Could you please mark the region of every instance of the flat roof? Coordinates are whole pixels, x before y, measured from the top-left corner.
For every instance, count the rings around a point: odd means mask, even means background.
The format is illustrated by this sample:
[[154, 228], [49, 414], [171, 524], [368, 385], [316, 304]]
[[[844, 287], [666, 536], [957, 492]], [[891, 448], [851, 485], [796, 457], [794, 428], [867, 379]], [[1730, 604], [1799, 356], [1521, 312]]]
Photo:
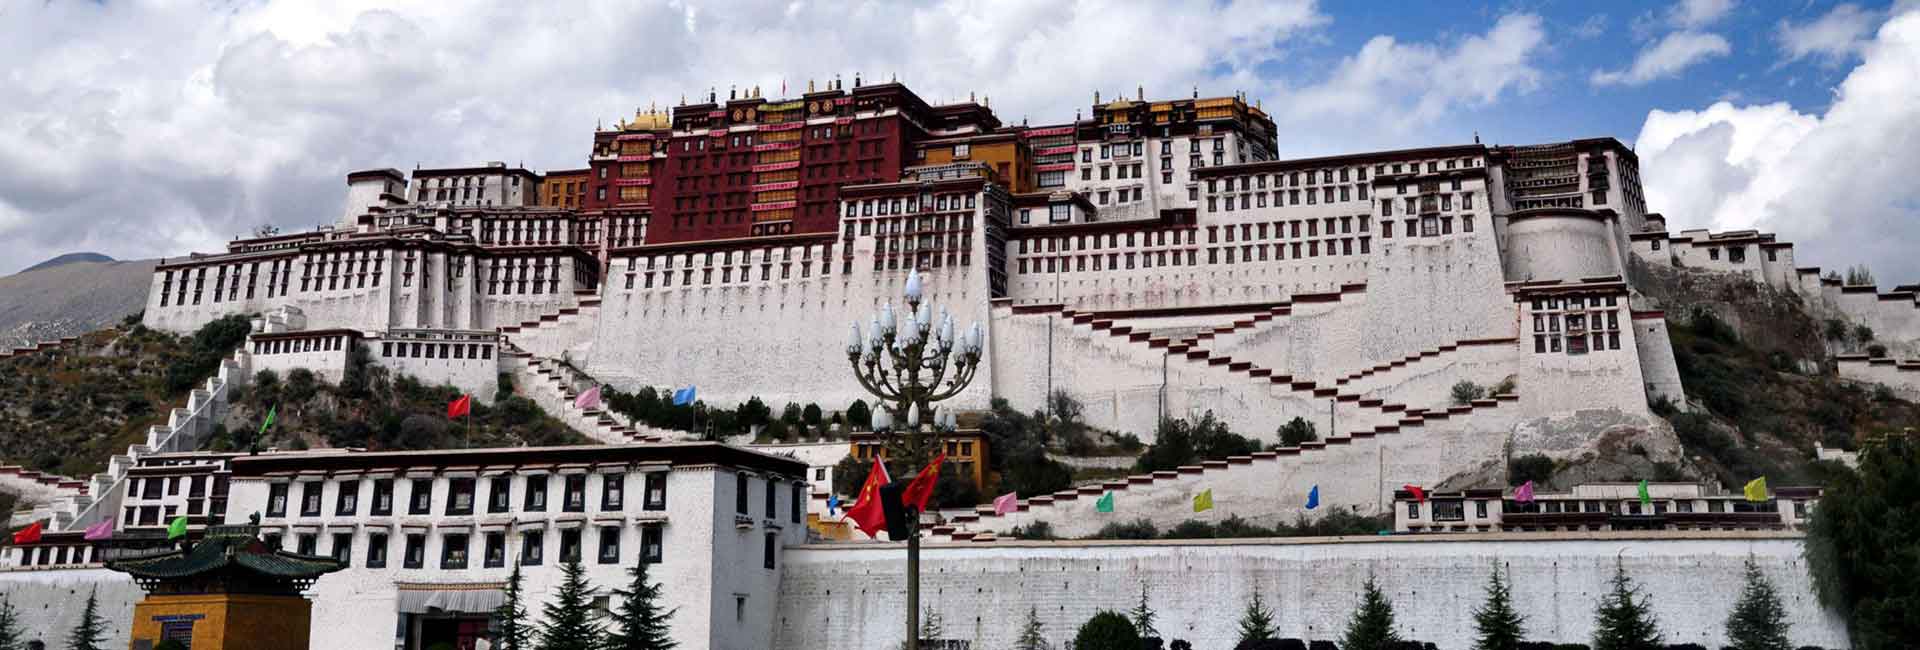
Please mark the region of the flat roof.
[[400, 451], [385, 452], [326, 450], [303, 452], [278, 452], [234, 457], [230, 463], [235, 477], [251, 477], [283, 472], [364, 470], [487, 465], [547, 465], [569, 463], [610, 463], [667, 462], [675, 466], [712, 464], [785, 474], [797, 478], [802, 477], [808, 466], [800, 460], [715, 442], [681, 442], [623, 445], [586, 445], [543, 447]]

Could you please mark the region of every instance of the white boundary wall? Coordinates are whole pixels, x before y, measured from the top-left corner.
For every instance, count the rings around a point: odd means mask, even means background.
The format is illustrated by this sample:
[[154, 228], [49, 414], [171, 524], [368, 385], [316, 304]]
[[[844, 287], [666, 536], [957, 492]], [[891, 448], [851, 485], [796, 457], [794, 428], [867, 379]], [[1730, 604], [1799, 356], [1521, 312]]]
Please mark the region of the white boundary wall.
[[[1527, 640], [1590, 643], [1597, 600], [1607, 591], [1617, 557], [1651, 601], [1667, 643], [1695, 643], [1714, 648], [1724, 645], [1724, 620], [1741, 591], [1744, 560], [1752, 553], [1781, 594], [1795, 646], [1848, 647], [1844, 623], [1837, 615], [1818, 606], [1801, 557], [1801, 540], [1787, 533], [1681, 533], [1491, 534], [1332, 539], [1134, 542], [1004, 542], [928, 546], [922, 554], [922, 607], [942, 614], [946, 638], [971, 640], [976, 648], [1010, 648], [1030, 607], [1037, 607], [1046, 639], [1062, 648], [1078, 627], [1100, 609], [1125, 611], [1136, 604], [1145, 583], [1162, 633], [1202, 648], [1229, 648], [1237, 638], [1237, 620], [1252, 592], [1258, 591], [1276, 614], [1278, 637], [1337, 640], [1367, 577], [1372, 574], [1393, 604], [1402, 634], [1446, 648], [1467, 648], [1473, 641], [1472, 609], [1481, 603], [1491, 566], [1500, 561], [1512, 577], [1515, 606], [1527, 620]], [[774, 647], [784, 649], [892, 647], [902, 639], [904, 552], [899, 544], [805, 546], [788, 550]]]

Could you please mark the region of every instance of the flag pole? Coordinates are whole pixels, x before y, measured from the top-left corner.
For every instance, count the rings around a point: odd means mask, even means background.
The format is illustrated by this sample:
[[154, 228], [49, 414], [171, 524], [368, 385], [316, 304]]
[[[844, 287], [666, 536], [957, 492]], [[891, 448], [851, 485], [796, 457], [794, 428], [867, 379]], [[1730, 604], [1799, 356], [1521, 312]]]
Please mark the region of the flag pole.
[[920, 552], [919, 509], [907, 508], [910, 529], [908, 536], [907, 589], [907, 650], [919, 650], [919, 630]]

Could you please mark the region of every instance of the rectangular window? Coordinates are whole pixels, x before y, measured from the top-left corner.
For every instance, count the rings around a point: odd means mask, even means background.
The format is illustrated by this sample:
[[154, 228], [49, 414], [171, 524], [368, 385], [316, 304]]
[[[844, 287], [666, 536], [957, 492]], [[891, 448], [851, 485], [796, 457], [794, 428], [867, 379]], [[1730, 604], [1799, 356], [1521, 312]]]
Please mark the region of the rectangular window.
[[790, 519], [791, 523], [798, 524], [803, 521], [804, 503], [805, 497], [804, 486], [796, 484], [791, 487]]
[[403, 568], [412, 569], [423, 568], [426, 540], [424, 534], [409, 534], [406, 538], [405, 552], [403, 556]]
[[485, 534], [483, 565], [487, 568], [496, 568], [503, 567], [505, 562], [505, 532], [490, 532]]
[[523, 510], [530, 512], [545, 512], [547, 507], [546, 498], [549, 476], [542, 474], [529, 475], [525, 480], [525, 496], [523, 506]]
[[538, 566], [542, 563], [543, 555], [544, 531], [536, 530], [521, 533], [522, 540], [520, 560], [520, 564], [528, 566]]
[[616, 526], [607, 526], [599, 528], [598, 562], [602, 564], [617, 564], [620, 560], [620, 546], [621, 528]]
[[641, 543], [642, 561], [657, 564], [663, 562], [663, 527], [656, 525], [642, 526], [642, 538]]
[[645, 475], [645, 501], [642, 509], [656, 511], [666, 510], [666, 472], [650, 472]]
[[581, 558], [581, 531], [577, 529], [561, 530], [560, 553], [560, 561], [565, 562], [578, 562]]
[[777, 486], [776, 482], [770, 479], [764, 481], [765, 489], [765, 505], [764, 516], [770, 519], [777, 517]]
[[334, 533], [332, 539], [331, 556], [337, 561], [347, 566], [351, 566], [352, 533]]
[[383, 533], [369, 533], [365, 565], [370, 568], [384, 568], [387, 564], [388, 536]]
[[446, 508], [446, 515], [469, 515], [473, 514], [475, 485], [474, 478], [454, 478], [449, 480], [449, 497]]
[[623, 509], [623, 499], [625, 475], [620, 473], [602, 474], [603, 490], [601, 511], [616, 511]]
[[564, 493], [563, 512], [585, 512], [585, 504], [586, 474], [581, 474], [564, 475]]
[[487, 512], [492, 513], [504, 513], [510, 511], [510, 499], [511, 477], [503, 475], [490, 478], [488, 482], [489, 488], [489, 498]]
[[448, 534], [443, 536], [442, 562], [441, 569], [467, 569], [469, 549], [469, 534]]
[[765, 569], [771, 570], [776, 568], [777, 534], [772, 532], [767, 532], [764, 536], [765, 543], [763, 549], [763, 565]]
[[288, 495], [290, 487], [288, 483], [273, 483], [270, 487], [270, 494], [266, 517], [284, 517], [286, 513]]
[[336, 502], [336, 516], [349, 516], [356, 514], [360, 483], [357, 479], [339, 481]]
[[736, 473], [736, 513], [743, 515], [749, 514], [749, 498], [748, 494], [749, 482], [749, 477], [743, 473]]
[[431, 513], [432, 489], [432, 479], [411, 479], [410, 483], [410, 502], [408, 515], [425, 515]]
[[379, 516], [388, 516], [392, 514], [393, 498], [393, 481], [389, 479], [376, 479], [373, 484], [373, 502], [370, 515]]
[[321, 513], [321, 501], [324, 484], [316, 481], [301, 482], [302, 488], [301, 492], [302, 504], [300, 511], [301, 517], [318, 517]]

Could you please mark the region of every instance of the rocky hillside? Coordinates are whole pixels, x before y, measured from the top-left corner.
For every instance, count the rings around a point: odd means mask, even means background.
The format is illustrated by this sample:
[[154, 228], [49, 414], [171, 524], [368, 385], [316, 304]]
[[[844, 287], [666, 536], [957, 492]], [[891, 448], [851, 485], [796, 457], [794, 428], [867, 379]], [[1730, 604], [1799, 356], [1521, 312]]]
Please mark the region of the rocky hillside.
[[143, 309], [156, 260], [120, 261], [94, 253], [77, 253], [56, 257], [9, 276], [0, 277], [0, 350], [82, 334], [110, 326]]
[[1830, 448], [1852, 449], [1856, 441], [1879, 434], [1920, 426], [1920, 406], [1901, 399], [1882, 387], [1845, 380], [1835, 375], [1823, 331], [1827, 325], [1813, 315], [1799, 296], [1739, 277], [1696, 270], [1636, 267], [1634, 281], [1651, 307], [1665, 310], [1688, 404], [1656, 404], [1656, 409], [1671, 421], [1693, 466], [1734, 487], [1763, 474], [1775, 485], [1818, 482], [1824, 469], [1814, 466], [1813, 451], [1816, 441]]
[[[143, 440], [148, 426], [163, 424], [170, 409], [183, 406], [189, 390], [202, 382], [244, 339], [249, 327], [245, 317], [232, 317], [211, 323], [189, 338], [143, 328], [129, 320], [116, 327], [87, 333], [74, 342], [56, 348], [0, 359], [0, 462], [70, 476], [85, 476], [102, 470], [109, 456]], [[259, 445], [288, 448], [343, 446], [394, 449], [456, 448], [470, 442], [464, 426], [450, 426], [444, 416], [446, 404], [458, 395], [453, 388], [422, 385], [408, 376], [391, 376], [380, 367], [362, 367], [338, 386], [316, 380], [310, 372], [296, 372], [285, 378], [268, 373], [257, 374], [251, 386], [236, 391], [225, 432], [216, 431], [212, 448], [248, 447], [267, 409], [278, 407], [276, 423]], [[587, 442], [524, 398], [508, 398], [490, 407], [476, 405], [471, 445], [574, 444]]]

